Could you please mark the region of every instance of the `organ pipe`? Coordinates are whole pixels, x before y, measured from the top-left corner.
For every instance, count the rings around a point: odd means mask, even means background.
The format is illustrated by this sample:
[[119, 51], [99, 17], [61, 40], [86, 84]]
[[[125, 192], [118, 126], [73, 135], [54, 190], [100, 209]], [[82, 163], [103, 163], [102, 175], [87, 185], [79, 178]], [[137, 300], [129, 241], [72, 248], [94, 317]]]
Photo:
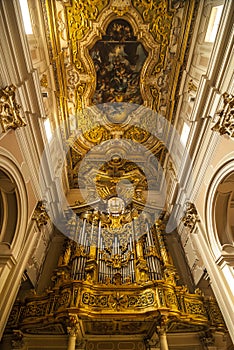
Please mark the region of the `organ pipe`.
[[[79, 216], [78, 220], [70, 220], [70, 231], [76, 247], [71, 255], [71, 275], [74, 280], [84, 280], [89, 277], [95, 282], [104, 283], [115, 283], [118, 279], [118, 283], [130, 283], [162, 279], [162, 264], [170, 269], [170, 258], [164, 241], [162, 225], [158, 221], [154, 227], [150, 227], [148, 218], [134, 217], [131, 223], [126, 226], [126, 229], [121, 230], [119, 225], [116, 230], [110, 229], [98, 212], [87, 211]], [[119, 221], [115, 217], [115, 222]]]

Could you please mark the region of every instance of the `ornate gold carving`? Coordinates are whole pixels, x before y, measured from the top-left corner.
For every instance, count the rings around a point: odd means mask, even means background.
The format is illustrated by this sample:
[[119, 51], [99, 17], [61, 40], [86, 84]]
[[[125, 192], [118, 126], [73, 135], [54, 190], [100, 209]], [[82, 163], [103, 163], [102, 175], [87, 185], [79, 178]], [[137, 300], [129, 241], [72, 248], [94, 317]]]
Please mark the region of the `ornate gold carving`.
[[58, 271], [57, 269], [51, 279], [53, 282], [55, 287], [58, 287], [67, 281], [71, 280], [70, 279], [70, 273], [67, 271], [63, 269], [59, 269]]
[[72, 45], [73, 51], [74, 62], [76, 62], [75, 55], [77, 53], [77, 49], [76, 45], [87, 33], [92, 27], [92, 22], [95, 21], [100, 13], [109, 2], [106, 0], [101, 1], [97, 0], [75, 0], [72, 2], [72, 6], [67, 6], [66, 10], [67, 10], [68, 21], [69, 29], [69, 38], [73, 41]]
[[40, 230], [43, 225], [46, 225], [49, 219], [49, 216], [46, 210], [46, 208], [43, 202], [44, 201], [39, 201], [36, 207], [33, 215], [32, 220], [35, 220], [37, 225], [39, 229]]
[[156, 257], [161, 260], [161, 258], [158, 253], [157, 250], [158, 249], [154, 246], [149, 246], [148, 249], [148, 254], [147, 252], [146, 256], [151, 256]]
[[36, 317], [36, 318], [40, 317], [45, 316], [47, 309], [47, 301], [38, 301], [40, 302], [35, 301], [33, 302], [29, 302], [22, 312], [22, 317], [26, 319], [27, 318]]
[[223, 107], [221, 111], [217, 112], [219, 119], [217, 123], [211, 128], [213, 129], [211, 130], [219, 132], [221, 136], [222, 135], [226, 134], [230, 136], [230, 137], [234, 137], [234, 95], [227, 93], [225, 93], [221, 96], [223, 96]]
[[82, 334], [80, 325], [78, 319], [77, 315], [69, 314], [68, 321], [67, 333], [72, 336], [74, 336], [80, 338]]
[[132, 126], [128, 129], [125, 131], [124, 136], [125, 138], [130, 139], [136, 142], [143, 143], [148, 140], [151, 135], [150, 132], [147, 131], [135, 125], [133, 126]]
[[126, 256], [126, 257], [119, 254], [115, 254], [109, 258], [105, 251], [103, 251], [101, 252], [102, 256], [102, 260], [104, 260], [105, 261], [107, 266], [111, 266], [115, 269], [121, 269], [122, 267], [127, 265], [131, 258], [132, 252], [130, 251], [129, 250]]
[[72, 242], [69, 240], [68, 239], [65, 243], [65, 248], [63, 253], [59, 258], [58, 263], [58, 267], [67, 266], [69, 264], [71, 256]]
[[111, 9], [117, 14], [115, 15], [122, 17], [124, 14], [129, 12], [130, 10], [131, 5], [131, 1], [130, 0], [126, 0], [122, 1], [121, 2], [117, 0], [113, 0], [112, 3]]
[[95, 144], [98, 144], [111, 138], [111, 135], [109, 131], [103, 126], [98, 126], [84, 133], [84, 137], [89, 141]]
[[171, 30], [173, 18], [173, 11], [168, 9], [168, 2], [165, 0], [156, 1], [152, 1], [148, 2], [139, 0], [134, 0], [133, 4], [138, 10], [141, 13], [143, 18], [146, 23], [149, 23], [150, 28], [150, 32], [151, 32], [155, 40], [160, 46], [160, 54], [158, 58], [158, 62], [156, 64], [154, 68], [154, 72], [157, 73], [161, 71], [163, 67], [166, 56], [166, 52], [170, 41]]
[[[124, 309], [127, 308], [128, 304], [128, 300], [127, 295], [122, 294], [122, 296], [118, 291], [117, 293], [110, 296], [109, 302], [109, 306], [110, 306], [118, 311], [119, 311], [124, 308]], [[119, 284], [120, 283], [116, 284], [119, 285]]]
[[84, 128], [89, 128], [89, 125], [87, 125], [87, 121], [85, 117], [85, 115], [82, 111], [84, 107], [84, 103], [83, 96], [85, 91], [86, 85], [85, 83], [79, 83], [76, 89], [76, 114], [80, 115], [79, 116], [79, 123], [78, 127], [82, 130]]
[[59, 310], [61, 308], [65, 309], [64, 308], [69, 306], [69, 305], [71, 294], [70, 290], [64, 290], [58, 298], [55, 303], [54, 308], [55, 311]]
[[149, 280], [148, 272], [149, 270], [147, 263], [145, 259], [141, 257], [139, 257], [136, 263], [136, 278], [137, 282], [142, 283], [143, 283]]
[[45, 88], [49, 87], [48, 86], [48, 78], [46, 74], [43, 74], [40, 80], [40, 85]]
[[146, 292], [141, 295], [137, 296], [129, 296], [128, 299], [128, 303], [129, 307], [135, 307], [137, 308], [153, 306], [157, 306], [154, 293], [151, 290], [150, 292]]
[[206, 311], [203, 302], [196, 299], [197, 300], [191, 300], [185, 299], [185, 306], [187, 313], [191, 314], [192, 315], [194, 314], [204, 316], [206, 317]]
[[206, 299], [205, 305], [210, 321], [211, 325], [217, 328], [218, 329], [224, 329], [225, 327], [224, 321], [218, 305], [216, 301], [213, 297], [210, 297], [207, 301]]
[[2, 129], [3, 132], [5, 132], [9, 129], [15, 129], [19, 127], [25, 126], [26, 124], [20, 115], [20, 110], [21, 106], [16, 102], [16, 98], [15, 94], [16, 88], [14, 85], [10, 85], [0, 90], [0, 122]]
[[183, 222], [184, 226], [189, 228], [192, 231], [195, 226], [196, 222], [200, 221], [199, 220], [198, 214], [194, 204], [190, 202], [187, 202], [186, 205], [186, 211], [184, 217], [180, 220]]
[[[94, 284], [90, 284], [86, 282], [70, 282], [66, 280], [59, 287], [55, 286], [46, 293], [42, 295], [35, 295], [26, 300], [24, 304], [17, 307], [17, 314], [8, 326], [32, 333], [35, 333], [43, 323], [43, 327], [51, 327], [51, 333], [60, 319], [63, 318], [65, 324], [72, 329], [67, 329], [68, 333], [76, 335], [81, 339], [80, 326], [76, 315], [82, 314], [88, 322], [96, 318], [100, 310], [103, 316], [113, 317], [114, 322], [118, 320], [123, 323], [127, 314], [140, 321], [141, 317], [153, 315], [152, 323], [158, 318], [158, 325], [167, 327], [172, 323], [172, 329], [180, 332], [188, 329], [201, 331], [206, 329], [210, 326], [215, 330], [225, 330], [225, 326], [216, 302], [212, 299], [205, 300], [201, 295], [195, 294], [190, 294], [187, 289], [179, 286], [168, 285], [166, 281], [159, 281], [157, 284], [150, 282], [144, 285], [129, 284], [129, 285], [118, 283], [114, 286], [107, 282], [106, 285]], [[164, 323], [163, 318], [165, 314], [166, 309], [167, 316]], [[129, 327], [135, 323], [130, 321]], [[96, 329], [96, 335], [101, 331]], [[116, 276], [122, 277], [118, 272]]]
[[156, 305], [155, 297], [153, 291], [148, 291], [141, 294], [134, 295], [122, 294], [118, 292], [114, 294], [102, 295], [94, 295], [90, 293], [86, 292], [82, 295], [82, 303], [91, 307], [98, 308], [102, 307], [103, 309], [108, 308], [116, 309], [118, 312], [122, 308], [127, 308], [131, 309], [136, 308], [143, 308], [151, 306]]
[[109, 295], [92, 295], [92, 294], [88, 292], [84, 292], [82, 296], [82, 303], [86, 305], [89, 305], [93, 307], [100, 307], [105, 308], [109, 307], [108, 301], [109, 297]]
[[161, 255], [164, 263], [167, 267], [172, 265], [171, 259], [170, 258], [169, 253], [165, 244], [164, 238], [163, 236], [165, 229], [165, 224], [161, 219], [157, 220], [155, 224], [156, 232], [158, 239], [160, 250]]
[[79, 244], [78, 244], [75, 249], [74, 257], [78, 257], [83, 256], [81, 257], [86, 257], [87, 255], [85, 247]]
[[188, 83], [188, 92], [196, 92], [197, 91], [197, 87], [194, 83], [192, 79], [190, 79]]

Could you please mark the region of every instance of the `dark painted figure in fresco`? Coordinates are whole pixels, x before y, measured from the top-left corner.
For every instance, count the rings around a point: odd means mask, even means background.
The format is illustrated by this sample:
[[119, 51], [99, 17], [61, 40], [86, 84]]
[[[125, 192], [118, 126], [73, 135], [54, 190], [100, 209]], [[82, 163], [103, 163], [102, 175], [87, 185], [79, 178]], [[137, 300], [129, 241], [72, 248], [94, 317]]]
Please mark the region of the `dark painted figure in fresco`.
[[102, 40], [97, 41], [93, 48], [90, 50], [90, 54], [93, 60], [97, 76], [97, 81], [96, 90], [93, 99], [93, 103], [97, 104], [109, 102], [129, 102], [137, 104], [142, 104], [142, 100], [140, 92], [140, 75], [142, 67], [147, 56], [147, 53], [141, 44], [137, 40], [129, 23], [125, 20], [119, 19], [111, 22], [107, 29], [106, 35], [103, 36]]

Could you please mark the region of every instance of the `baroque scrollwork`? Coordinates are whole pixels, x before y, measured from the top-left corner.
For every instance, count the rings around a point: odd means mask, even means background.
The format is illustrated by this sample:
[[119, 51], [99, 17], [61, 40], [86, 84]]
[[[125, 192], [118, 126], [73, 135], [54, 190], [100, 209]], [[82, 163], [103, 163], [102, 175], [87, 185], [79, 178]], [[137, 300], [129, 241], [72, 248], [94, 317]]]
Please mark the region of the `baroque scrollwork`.
[[104, 260], [106, 262], [107, 266], [113, 266], [113, 268], [117, 269], [121, 269], [121, 267], [127, 265], [131, 258], [132, 253], [130, 250], [127, 254], [126, 257], [119, 254], [114, 254], [113, 256], [109, 257], [107, 255], [103, 250], [102, 255], [102, 260]]
[[233, 138], [234, 136], [234, 95], [226, 92], [222, 95], [223, 97], [223, 106], [222, 108], [217, 114], [219, 117], [218, 121], [212, 128], [213, 131], [219, 132], [221, 136], [222, 135], [226, 134], [231, 137]]
[[154, 73], [159, 73], [162, 69], [164, 65], [164, 61], [166, 58], [166, 51], [170, 41], [170, 37], [173, 18], [173, 12], [168, 9], [168, 2], [164, 0], [157, 2], [151, 1], [151, 2], [136, 0], [132, 3], [142, 14], [144, 21], [150, 25], [150, 30], [156, 42], [160, 45], [161, 49], [160, 50], [160, 54], [158, 58], [158, 62], [156, 64], [154, 68]]
[[186, 205], [186, 210], [184, 215], [182, 219], [181, 220], [185, 227], [188, 227], [192, 231], [195, 226], [196, 222], [199, 221], [198, 213], [197, 212], [196, 208], [194, 204], [190, 202], [187, 202]]
[[149, 291], [138, 295], [129, 295], [125, 293], [121, 293], [117, 292], [115, 294], [103, 295], [95, 295], [88, 292], [83, 293], [82, 299], [82, 303], [90, 306], [96, 308], [100, 307], [105, 308], [110, 308], [115, 309], [118, 311], [122, 308], [142, 308], [152, 306], [156, 304], [155, 297], [153, 291]]
[[92, 21], [95, 21], [103, 8], [109, 4], [107, 0], [102, 1], [96, 0], [84, 0], [82, 1], [74, 0], [72, 6], [67, 6], [67, 12], [69, 27], [69, 35], [72, 42], [74, 61], [76, 62], [77, 47], [76, 46], [77, 42], [82, 39], [91, 27], [92, 25]]
[[194, 314], [204, 316], [206, 317], [206, 311], [204, 306], [202, 302], [197, 300], [195, 301], [189, 301], [185, 300], [185, 306], [188, 313], [192, 315]]
[[37, 226], [39, 229], [40, 230], [43, 225], [46, 225], [49, 220], [49, 216], [46, 210], [46, 208], [43, 202], [44, 201], [39, 201], [35, 209], [32, 219], [36, 221]]
[[20, 110], [21, 106], [16, 102], [16, 98], [15, 94], [16, 88], [14, 85], [11, 85], [4, 88], [5, 89], [0, 89], [0, 122], [2, 129], [3, 132], [5, 132], [9, 129], [15, 129], [19, 127], [25, 126], [26, 124], [22, 117], [20, 115]]

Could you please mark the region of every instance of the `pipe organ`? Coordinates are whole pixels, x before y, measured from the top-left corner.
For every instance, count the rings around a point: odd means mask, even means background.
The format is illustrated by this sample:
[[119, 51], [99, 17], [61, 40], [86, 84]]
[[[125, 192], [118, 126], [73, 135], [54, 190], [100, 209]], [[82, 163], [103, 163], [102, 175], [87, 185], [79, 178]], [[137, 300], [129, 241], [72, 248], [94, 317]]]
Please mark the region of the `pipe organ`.
[[156, 226], [152, 222], [152, 218], [147, 215], [140, 213], [137, 209], [132, 208], [118, 212], [113, 210], [101, 211], [90, 208], [82, 212], [73, 214], [68, 221], [67, 227], [69, 240], [67, 240], [63, 256], [69, 254], [69, 259], [65, 259], [67, 264], [71, 269], [71, 276], [73, 280], [89, 280], [101, 284], [126, 284], [158, 280], [162, 280], [162, 273], [163, 261], [160, 249], [160, 243], [158, 238]]

